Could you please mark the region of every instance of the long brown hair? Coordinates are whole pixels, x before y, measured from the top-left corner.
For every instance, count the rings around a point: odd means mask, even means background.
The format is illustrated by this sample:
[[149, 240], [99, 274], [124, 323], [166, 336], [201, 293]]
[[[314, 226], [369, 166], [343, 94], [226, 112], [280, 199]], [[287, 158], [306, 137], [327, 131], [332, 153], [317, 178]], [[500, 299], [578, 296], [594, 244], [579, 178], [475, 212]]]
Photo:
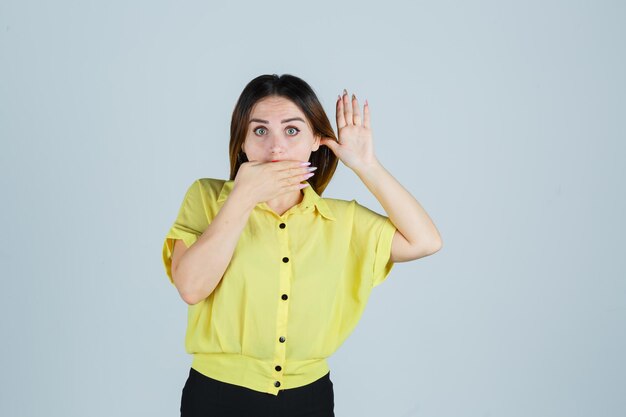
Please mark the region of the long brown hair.
[[[289, 74], [279, 76], [275, 74], [259, 76], [250, 81], [243, 90], [234, 108], [231, 121], [229, 150], [230, 160], [230, 180], [234, 180], [240, 165], [249, 161], [241, 149], [245, 139], [252, 109], [257, 102], [269, 96], [277, 96], [287, 98], [300, 108], [305, 115], [312, 129], [314, 135], [319, 135], [337, 140], [329, 120], [313, 89], [304, 80]], [[311, 177], [308, 181], [320, 197], [333, 176], [339, 161], [330, 148], [320, 145], [317, 151], [312, 152], [309, 160], [312, 166], [318, 167], [315, 176]]]

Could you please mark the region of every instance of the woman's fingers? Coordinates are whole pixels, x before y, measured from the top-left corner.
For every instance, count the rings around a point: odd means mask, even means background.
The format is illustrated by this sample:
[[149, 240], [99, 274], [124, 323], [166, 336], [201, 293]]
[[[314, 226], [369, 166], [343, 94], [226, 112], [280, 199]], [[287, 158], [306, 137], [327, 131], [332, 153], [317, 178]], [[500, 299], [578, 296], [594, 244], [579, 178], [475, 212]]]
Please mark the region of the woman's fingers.
[[336, 120], [338, 129], [339, 129], [343, 128], [346, 124], [343, 111], [343, 100], [342, 96], [338, 96], [338, 99], [336, 105]]
[[278, 170], [294, 169], [303, 167], [310, 166], [311, 162], [310, 161], [288, 160], [278, 160], [280, 161], [273, 163], [276, 165], [272, 165], [270, 166]]
[[305, 181], [314, 176], [316, 174], [313, 172], [308, 172], [304, 173], [299, 173], [296, 175], [285, 177], [279, 180], [281, 181], [285, 184], [284, 187], [290, 187], [295, 185], [295, 186], [299, 185], [302, 181]]
[[352, 106], [346, 89], [344, 89], [342, 98], [343, 104], [345, 123], [348, 125], [352, 125], [354, 124], [352, 114]]
[[311, 185], [308, 183], [301, 183], [308, 180], [313, 176], [316, 167], [307, 166], [308, 162], [297, 160], [278, 160], [274, 162], [249, 161], [242, 163], [235, 180], [239, 184], [243, 182], [249, 184], [243, 187], [249, 189], [252, 196], [258, 202], [269, 200], [292, 190], [298, 190]]
[[313, 176], [307, 174], [313, 174], [317, 167], [306, 166], [302, 162], [298, 161], [293, 161], [286, 160], [277, 163], [285, 167], [281, 171], [280, 169], [278, 175], [280, 178], [301, 181], [304, 177], [304, 180]]
[[347, 125], [353, 125], [360, 126], [362, 125], [369, 128], [370, 124], [369, 106], [366, 99], [363, 111], [363, 116], [361, 115], [358, 100], [353, 93], [351, 100], [346, 89], [343, 89], [343, 95], [339, 95], [336, 105], [336, 115], [337, 125], [339, 129]]
[[352, 105], [353, 117], [354, 125], [360, 126], [361, 124], [361, 116], [358, 101], [355, 95], [356, 94], [352, 94]]

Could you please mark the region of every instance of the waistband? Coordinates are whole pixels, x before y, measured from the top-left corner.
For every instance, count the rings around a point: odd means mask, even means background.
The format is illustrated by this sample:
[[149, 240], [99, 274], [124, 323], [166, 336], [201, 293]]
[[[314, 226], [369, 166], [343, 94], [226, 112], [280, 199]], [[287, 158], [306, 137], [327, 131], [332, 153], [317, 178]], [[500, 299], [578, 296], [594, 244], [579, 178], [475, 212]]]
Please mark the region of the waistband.
[[209, 377], [224, 382], [246, 387], [256, 391], [270, 393], [277, 396], [280, 390], [300, 387], [316, 381], [330, 371], [326, 359], [316, 359], [297, 361], [288, 361], [282, 364], [276, 364], [269, 360], [264, 360], [239, 354], [225, 353], [194, 353], [191, 367]]

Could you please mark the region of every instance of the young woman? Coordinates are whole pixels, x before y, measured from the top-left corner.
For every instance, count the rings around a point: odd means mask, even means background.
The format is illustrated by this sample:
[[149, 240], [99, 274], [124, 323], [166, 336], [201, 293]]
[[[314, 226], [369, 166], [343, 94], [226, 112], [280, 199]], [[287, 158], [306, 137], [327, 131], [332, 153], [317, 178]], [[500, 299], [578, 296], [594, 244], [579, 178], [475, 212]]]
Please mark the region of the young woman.
[[[181, 411], [182, 416], [334, 416], [334, 392], [326, 359], [343, 343], [358, 323], [372, 289], [387, 277], [395, 262], [405, 262], [434, 254], [443, 244], [438, 231], [423, 208], [380, 163], [375, 155], [367, 100], [362, 115], [357, 98], [345, 90], [336, 101], [337, 137], [314, 91], [305, 81], [293, 75], [271, 75], [255, 77], [243, 90], [232, 114], [230, 146], [230, 180], [203, 178], [195, 180], [187, 190], [176, 220], [164, 240], [163, 257], [166, 273], [188, 307], [188, 323], [185, 341], [186, 351], [194, 356], [182, 394]], [[387, 218], [354, 201], [320, 197], [337, 168], [338, 160], [354, 171], [385, 209]]]

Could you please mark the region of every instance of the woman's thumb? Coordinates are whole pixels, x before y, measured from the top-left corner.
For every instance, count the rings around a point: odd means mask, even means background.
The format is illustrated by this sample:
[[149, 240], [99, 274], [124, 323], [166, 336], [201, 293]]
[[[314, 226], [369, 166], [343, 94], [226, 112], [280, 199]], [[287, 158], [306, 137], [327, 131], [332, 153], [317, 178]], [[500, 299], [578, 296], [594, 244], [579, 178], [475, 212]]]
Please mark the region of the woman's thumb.
[[329, 147], [333, 153], [336, 153], [337, 148], [339, 145], [336, 140], [332, 138], [325, 137], [320, 140], [320, 145], [323, 145]]

